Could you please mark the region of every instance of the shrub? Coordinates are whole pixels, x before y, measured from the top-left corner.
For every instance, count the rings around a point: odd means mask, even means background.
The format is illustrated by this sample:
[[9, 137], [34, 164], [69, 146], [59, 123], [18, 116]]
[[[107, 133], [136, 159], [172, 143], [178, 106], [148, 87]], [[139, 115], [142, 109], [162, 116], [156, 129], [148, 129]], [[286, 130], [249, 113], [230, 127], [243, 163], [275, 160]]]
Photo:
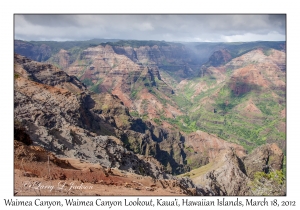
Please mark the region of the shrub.
[[254, 180], [250, 183], [250, 187], [253, 194], [256, 195], [263, 195], [261, 196], [270, 195], [284, 195], [286, 194], [285, 189], [286, 191], [285, 182], [285, 178], [284, 174], [282, 170], [278, 170], [276, 171], [272, 171], [269, 173], [260, 172], [256, 172], [254, 175]]

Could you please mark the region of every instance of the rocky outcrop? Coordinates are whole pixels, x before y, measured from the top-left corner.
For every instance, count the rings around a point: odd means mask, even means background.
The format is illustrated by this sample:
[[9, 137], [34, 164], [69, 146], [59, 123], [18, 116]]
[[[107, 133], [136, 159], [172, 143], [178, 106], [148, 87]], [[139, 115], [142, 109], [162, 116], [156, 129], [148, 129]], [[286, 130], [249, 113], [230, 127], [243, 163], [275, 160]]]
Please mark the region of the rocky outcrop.
[[192, 179], [196, 184], [200, 184], [204, 186], [208, 186], [216, 195], [226, 196], [227, 195], [231, 196], [234, 195], [250, 195], [251, 193], [248, 184], [250, 180], [245, 173], [243, 164], [240, 159], [236, 154], [234, 150], [223, 150], [218, 156], [207, 165], [204, 171], [198, 176]]
[[183, 192], [187, 195], [194, 196], [210, 196], [215, 195], [213, 191], [209, 188], [205, 187], [200, 187], [199, 185], [195, 185], [191, 179], [186, 177], [181, 178], [173, 177], [172, 176], [171, 180], [159, 180], [160, 184], [165, 188], [170, 187], [180, 187]]
[[91, 139], [91, 142], [87, 142], [78, 149], [78, 153], [80, 153], [85, 156], [88, 161], [92, 163], [98, 163], [102, 166], [108, 168], [116, 168], [127, 171], [146, 176], [150, 176], [157, 179], [162, 178], [168, 178], [168, 175], [165, 174], [162, 166], [157, 160], [155, 164], [151, 164], [149, 159], [145, 158], [142, 156], [138, 156], [131, 151], [128, 151], [118, 139], [114, 137], [108, 136], [98, 136]]
[[62, 71], [50, 64], [39, 63], [31, 60], [25, 57], [15, 54], [14, 58], [15, 64], [15, 73], [21, 75], [28, 80], [43, 84], [45, 85], [54, 86], [61, 88], [66, 89], [71, 92], [76, 93], [86, 90], [86, 88], [76, 77], [67, 75], [66, 73]]
[[[135, 62], [125, 55], [116, 53], [111, 45], [100, 45], [96, 47], [90, 47], [82, 51], [75, 61], [70, 64], [65, 70], [69, 74], [78, 77], [91, 90], [96, 93], [102, 93], [109, 92], [119, 97], [119, 98], [131, 111], [138, 110], [140, 114], [147, 113], [151, 119], [155, 118], [162, 109], [166, 110], [169, 116], [171, 113], [164, 104], [164, 100], [168, 100], [168, 96], [174, 93], [173, 89], [162, 80], [158, 67], [155, 65], [142, 64], [136, 61]], [[151, 99], [158, 106], [146, 107], [141, 108], [141, 104], [144, 100], [144, 103], [149, 102], [151, 97]], [[58, 58], [57, 64], [64, 63], [66, 55], [61, 53], [54, 56]], [[172, 110], [176, 110], [180, 112], [176, 106], [170, 105]]]
[[[100, 148], [96, 145], [104, 145], [108, 140], [103, 137], [96, 137], [99, 135], [114, 135], [120, 138], [124, 143], [127, 148], [138, 154], [147, 155], [151, 155], [160, 160], [169, 171], [173, 173], [179, 173], [184, 171], [182, 149], [178, 144], [182, 136], [180, 133], [174, 134], [154, 126], [149, 122], [145, 123], [140, 119], [135, 119], [130, 116], [128, 110], [117, 97], [110, 94], [90, 94], [86, 89], [78, 80], [74, 79], [51, 65], [38, 63], [21, 56], [15, 55], [15, 75], [15, 90], [14, 94], [15, 118], [24, 128], [35, 144], [42, 146], [46, 149], [60, 155], [71, 157], [82, 158], [93, 162], [97, 161], [104, 165], [112, 164], [112, 166], [121, 167], [120, 159], [127, 150], [122, 150], [123, 152], [117, 160], [107, 160], [103, 157], [109, 157], [109, 152]], [[126, 168], [138, 171], [140, 167], [137, 164]], [[110, 155], [113, 157], [119, 149], [115, 149]], [[102, 151], [98, 155], [97, 150]], [[145, 168], [152, 168], [148, 166]]]
[[52, 56], [50, 60], [51, 60], [52, 64], [53, 63], [59, 64], [57, 65], [62, 69], [67, 69], [65, 68], [70, 67], [68, 66], [76, 60], [73, 59], [77, 58], [73, 55], [72, 57], [71, 53], [66, 50], [62, 49], [58, 52], [58, 53]]
[[[208, 188], [216, 195], [220, 195], [224, 196], [229, 195], [265, 195], [264, 193], [268, 192], [268, 195], [276, 194], [277, 195], [283, 195], [285, 192], [285, 184], [283, 180], [279, 175], [282, 168], [283, 160], [283, 156], [282, 152], [276, 144], [266, 144], [268, 145], [263, 145], [254, 150], [250, 155], [237, 155], [237, 150], [232, 147], [228, 149], [224, 148], [215, 157], [211, 159], [207, 165], [191, 171], [183, 176], [190, 176], [194, 183]], [[276, 178], [268, 178], [268, 176], [271, 172], [278, 175], [272, 175]], [[262, 177], [258, 178], [254, 174], [258, 174]], [[260, 181], [264, 179], [264, 182]]]
[[[97, 163], [105, 167], [114, 167], [134, 172], [138, 174], [148, 175], [157, 178], [166, 176], [161, 167], [156, 167], [139, 158], [133, 153], [124, 148], [122, 144], [116, 144], [116, 137], [99, 136], [95, 133], [101, 133], [101, 121], [106, 122], [99, 115], [89, 110], [95, 103], [85, 91], [85, 87], [80, 84], [78, 86], [67, 74], [56, 69], [54, 67], [34, 62], [23, 57], [15, 55], [15, 74], [19, 75], [15, 80], [15, 118], [28, 134], [23, 134], [19, 128], [15, 130], [19, 140], [28, 143], [26, 139], [30, 136], [34, 144], [42, 147], [59, 155], [87, 160], [90, 162]], [[120, 112], [117, 108], [112, 114], [117, 117], [121, 114], [128, 114], [128, 110], [124, 109], [124, 113]], [[69, 92], [71, 86], [76, 93]], [[122, 126], [117, 123], [121, 129]]]
[[[215, 52], [211, 57], [207, 63], [201, 67], [198, 76], [201, 77], [208, 75], [217, 79], [221, 77], [218, 74], [230, 73], [230, 79], [227, 84], [233, 92], [237, 95], [241, 95], [252, 91], [271, 88], [277, 90], [283, 90], [285, 87], [285, 53], [274, 49], [270, 50], [266, 53], [263, 49], [258, 48], [250, 51], [238, 57], [232, 59], [228, 51], [226, 50], [220, 50]], [[222, 79], [225, 81], [225, 78]]]
[[[156, 159], [152, 157], [135, 154], [122, 146], [127, 143], [134, 148], [133, 142], [127, 142], [122, 139], [124, 143], [117, 138], [112, 136], [97, 135], [96, 133], [104, 133], [104, 124], [110, 127], [111, 131], [118, 135], [114, 129], [120, 129], [119, 134], [121, 137], [127, 134], [127, 138], [136, 135], [144, 141], [159, 142], [163, 139], [163, 135], [175, 142], [177, 137], [156, 129], [151, 123], [146, 124], [141, 121], [138, 123], [131, 118], [126, 107], [122, 105], [117, 97], [112, 95], [106, 96], [107, 101], [102, 100], [102, 104], [97, 101], [103, 99], [98, 95], [89, 95], [84, 86], [78, 85], [71, 80], [67, 74], [60, 73], [57, 69], [32, 61], [21, 56], [15, 55], [15, 74], [19, 76], [15, 76], [15, 118], [18, 123], [26, 129], [26, 134], [16, 131], [15, 139], [21, 139], [28, 138], [33, 145], [33, 150], [15, 143], [17, 149], [16, 154], [18, 158], [27, 157], [26, 161], [47, 161], [47, 156], [51, 156], [49, 160], [62, 167], [72, 168], [68, 162], [62, 162], [54, 156], [47, 152], [47, 150], [53, 152], [60, 157], [76, 158], [90, 162], [99, 164], [105, 168], [116, 168], [145, 176], [149, 176], [155, 179], [173, 179], [176, 184], [169, 185], [173, 187], [178, 186], [185, 193], [191, 195], [203, 195], [210, 192], [194, 185], [190, 179], [178, 179], [169, 174], [165, 173], [165, 168]], [[157, 144], [154, 149], [157, 150], [157, 157], [162, 154], [164, 158], [171, 159], [170, 153], [166, 155]], [[68, 174], [55, 173], [51, 178], [67, 179]], [[70, 85], [74, 85], [75, 93], [69, 91]], [[29, 165], [22, 162], [19, 167], [27, 168]], [[40, 145], [39, 154], [35, 154], [34, 150], [38, 148], [36, 145]], [[151, 133], [144, 134], [147, 127], [151, 128]], [[35, 170], [33, 176], [40, 176], [42, 172], [37, 175]], [[149, 150], [145, 149], [145, 153], [150, 154]], [[171, 181], [163, 181], [166, 183], [171, 183]], [[114, 103], [109, 105], [109, 101]], [[123, 116], [123, 120], [118, 118]], [[169, 143], [164, 142], [165, 146]], [[124, 128], [124, 132], [120, 131]], [[39, 168], [35, 164], [35, 168]], [[50, 74], [49, 78], [46, 77]]]
[[227, 62], [231, 60], [232, 56], [231, 58], [230, 52], [226, 49], [220, 49], [222, 50], [215, 51], [211, 56], [208, 61], [209, 65], [211, 65], [215, 67], [226, 64]]
[[284, 156], [282, 151], [277, 145], [273, 143], [274, 144], [267, 144], [259, 147], [252, 151], [253, 152], [244, 159], [245, 169], [247, 174], [251, 179], [254, 178], [254, 173], [262, 171], [266, 173], [277, 170], [281, 170], [283, 165], [283, 158]]
[[230, 53], [227, 49], [221, 49], [212, 53], [208, 60], [205, 64], [201, 66], [200, 70], [198, 73], [198, 77], [203, 77], [208, 75], [209, 76], [219, 78], [218, 74], [220, 70], [217, 68], [214, 67], [219, 67], [226, 64], [227, 63], [232, 59], [232, 57]]
[[145, 63], [150, 64], [158, 65], [160, 66], [165, 65], [169, 65], [172, 63], [178, 65], [183, 64], [189, 61], [191, 61], [189, 55], [191, 52], [182, 44], [177, 43], [173, 43], [157, 42], [157, 44], [152, 45], [151, 43], [150, 45], [146, 42], [142, 43], [138, 46], [134, 46], [134, 44], [131, 46], [122, 46], [122, 44], [118, 45], [118, 42], [114, 43], [113, 50], [118, 54], [126, 55], [129, 58], [135, 62], [145, 64]]
[[236, 95], [240, 95], [248, 92], [252, 90], [264, 90], [268, 89], [279, 90], [284, 90], [286, 85], [285, 82], [285, 72], [281, 70], [285, 64], [285, 53], [275, 50], [270, 50], [271, 55], [266, 55], [262, 49], [257, 49], [249, 52], [228, 62], [225, 66], [226, 69], [236, 69], [233, 73], [230, 79], [229, 83], [229, 87], [233, 90]]
[[188, 165], [192, 168], [197, 168], [205, 165], [215, 160], [218, 155], [224, 151], [231, 150], [229, 149], [234, 149], [236, 155], [240, 158], [246, 156], [246, 150], [241, 146], [233, 143], [227, 142], [221, 139], [214, 135], [201, 131], [197, 131], [190, 134], [185, 138], [184, 144], [186, 148], [185, 150], [187, 155], [187, 159]]
[[182, 44], [176, 43], [171, 43], [159, 42], [153, 45], [147, 45], [147, 42], [145, 42], [139, 46], [126, 46], [118, 45], [118, 43], [114, 44], [113, 48], [116, 53], [119, 54], [125, 55], [133, 61], [139, 64], [145, 65], [156, 66], [160, 68], [168, 71], [180, 78], [186, 78], [195, 75], [200, 65], [199, 59], [196, 59], [193, 51]]

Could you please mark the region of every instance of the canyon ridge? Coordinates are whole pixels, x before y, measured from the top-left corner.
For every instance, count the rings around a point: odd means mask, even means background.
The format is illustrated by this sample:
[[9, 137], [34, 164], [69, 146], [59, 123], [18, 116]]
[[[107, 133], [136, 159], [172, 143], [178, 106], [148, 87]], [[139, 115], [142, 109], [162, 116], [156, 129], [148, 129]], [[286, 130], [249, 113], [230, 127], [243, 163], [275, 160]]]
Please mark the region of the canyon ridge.
[[[15, 174], [14, 187], [15, 195], [199, 195], [203, 196], [286, 195], [286, 57], [285, 42], [194, 43], [187, 43], [156, 41], [117, 40], [93, 40], [85, 41], [59, 42], [14, 40], [14, 168]], [[93, 190], [76, 190], [66, 191], [62, 189], [50, 192], [46, 190], [37, 191], [21, 185], [27, 180], [57, 185], [61, 181], [92, 186]]]

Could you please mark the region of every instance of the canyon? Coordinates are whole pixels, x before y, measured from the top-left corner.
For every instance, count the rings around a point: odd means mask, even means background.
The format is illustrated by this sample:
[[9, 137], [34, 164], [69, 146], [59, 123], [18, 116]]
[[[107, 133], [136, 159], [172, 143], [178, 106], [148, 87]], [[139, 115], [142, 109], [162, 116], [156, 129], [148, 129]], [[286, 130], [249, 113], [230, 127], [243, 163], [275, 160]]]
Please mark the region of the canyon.
[[[71, 43], [31, 42], [15, 40], [14, 71], [14, 107], [15, 191], [16, 195], [34, 195], [35, 191], [24, 189], [19, 185], [29, 176], [44, 182], [69, 180], [92, 184], [96, 190], [90, 191], [91, 195], [248, 195], [285, 195], [285, 173], [286, 121], [285, 117], [286, 103], [286, 67], [285, 42], [259, 42], [234, 44], [222, 43], [175, 43], [155, 41], [120, 41]], [[263, 188], [261, 183], [270, 183]], [[72, 191], [73, 195], [79, 195], [77, 191]], [[61, 195], [68, 193], [60, 190]]]

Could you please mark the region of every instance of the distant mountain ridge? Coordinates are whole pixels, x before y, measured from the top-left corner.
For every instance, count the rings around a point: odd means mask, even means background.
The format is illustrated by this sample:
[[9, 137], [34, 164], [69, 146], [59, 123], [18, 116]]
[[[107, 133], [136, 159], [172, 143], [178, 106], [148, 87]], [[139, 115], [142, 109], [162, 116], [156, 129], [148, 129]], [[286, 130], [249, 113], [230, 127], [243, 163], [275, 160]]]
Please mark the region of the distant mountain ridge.
[[[258, 69], [265, 68], [271, 68], [259, 61], [259, 56], [271, 58], [270, 54], [274, 52], [279, 56], [266, 60], [281, 69], [280, 74], [272, 76], [278, 85], [273, 86], [281, 98], [274, 100], [283, 104], [282, 110], [284, 110], [285, 93], [285, 55], [285, 42], [261, 42], [213, 43], [176, 43], [160, 41], [146, 41], [122, 40], [120, 41], [102, 43], [96, 46], [87, 46], [91, 41], [81, 42], [74, 47], [71, 47], [77, 42], [70, 42], [68, 50], [63, 48], [67, 42], [55, 43], [57, 53], [52, 54], [47, 61], [59, 67], [69, 74], [77, 77], [91, 90], [96, 93], [107, 92], [117, 95], [129, 110], [131, 114], [149, 120], [153, 123], [168, 129], [173, 129], [179, 126], [181, 130], [190, 132], [199, 129], [207, 129], [225, 139], [229, 139], [230, 135], [223, 135], [223, 129], [211, 129], [194, 119], [197, 114], [188, 110], [201, 96], [221, 87], [223, 82], [229, 82], [222, 91], [235, 91], [230, 97], [235, 97], [235, 101], [247, 92], [252, 93], [260, 88], [260, 85], [276, 84], [269, 79], [270, 83], [262, 79], [266, 77]], [[219, 102], [209, 108], [216, 111], [232, 109], [241, 102], [229, 103], [231, 99], [227, 97], [225, 105]], [[51, 46], [46, 47], [45, 42], [35, 42], [36, 49], [41, 51], [41, 55]], [[243, 134], [239, 134], [234, 141], [249, 144], [249, 137]], [[257, 107], [254, 102], [253, 108], [259, 113], [261, 108], [265, 114], [270, 113], [263, 103]], [[16, 41], [15, 48], [16, 52], [20, 51], [24, 54], [21, 46], [32, 43]], [[282, 128], [284, 123], [278, 126], [280, 131], [272, 142], [279, 138], [284, 142]], [[250, 55], [254, 58], [249, 60], [245, 55]], [[258, 145], [254, 144], [248, 148], [253, 148]], [[222, 123], [217, 119], [212, 122]], [[250, 66], [247, 68], [239, 68], [243, 66]], [[240, 74], [245, 80], [240, 80]], [[280, 56], [277, 52], [282, 52]], [[245, 83], [246, 79], [250, 81]]]

